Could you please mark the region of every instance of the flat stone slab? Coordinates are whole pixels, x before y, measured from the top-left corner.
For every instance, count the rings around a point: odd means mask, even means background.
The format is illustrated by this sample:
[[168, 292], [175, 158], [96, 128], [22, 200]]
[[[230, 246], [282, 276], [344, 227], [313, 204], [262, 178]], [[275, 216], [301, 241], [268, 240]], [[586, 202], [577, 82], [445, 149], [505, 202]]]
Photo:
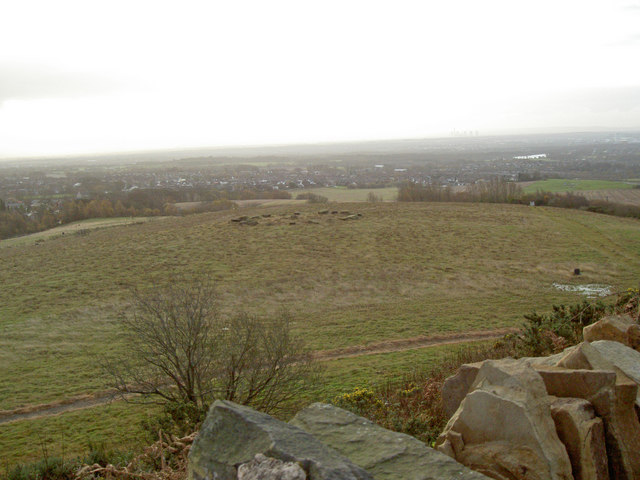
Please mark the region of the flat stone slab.
[[472, 480], [487, 480], [488, 477], [469, 469], [448, 456], [433, 449], [416, 439], [408, 435], [387, 430], [362, 417], [345, 410], [328, 404], [314, 403], [298, 413], [290, 422], [311, 434], [327, 445], [333, 448], [370, 473], [378, 480], [445, 480], [449, 479]]
[[288, 424], [265, 414], [229, 401], [216, 401], [212, 406], [190, 451], [189, 457], [188, 480], [237, 480], [239, 465], [251, 462], [259, 454], [285, 462], [296, 462], [305, 472], [308, 480], [373, 480], [371, 475], [334, 450], [328, 447], [308, 433], [293, 425]]
[[639, 352], [617, 341], [603, 340], [591, 342], [592, 346], [610, 362], [622, 371], [628, 377], [638, 384], [640, 384], [640, 352]]

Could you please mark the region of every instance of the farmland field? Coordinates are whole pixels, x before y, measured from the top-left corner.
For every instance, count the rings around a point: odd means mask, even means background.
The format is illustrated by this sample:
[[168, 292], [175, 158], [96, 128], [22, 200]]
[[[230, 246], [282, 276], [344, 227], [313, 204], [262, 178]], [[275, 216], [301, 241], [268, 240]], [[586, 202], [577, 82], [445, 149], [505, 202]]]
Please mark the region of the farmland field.
[[590, 200], [597, 200], [615, 203], [640, 206], [640, 189], [635, 188], [633, 189], [598, 190], [583, 191], [579, 193]]
[[[554, 303], [579, 301], [579, 294], [556, 290], [551, 284], [606, 284], [615, 290], [637, 285], [640, 274], [640, 222], [580, 211], [515, 205], [416, 203], [340, 204], [338, 211], [362, 215], [356, 220], [342, 220], [348, 213], [318, 214], [319, 207], [304, 203], [243, 209], [243, 215], [260, 215], [257, 226], [229, 222], [239, 213], [230, 211], [159, 219], [145, 223], [90, 230], [81, 235], [53, 236], [38, 244], [16, 243], [0, 249], [0, 410], [13, 410], [103, 390], [108, 386], [99, 366], [100, 359], [116, 357], [123, 349], [123, 334], [118, 327], [118, 311], [127, 308], [131, 285], [147, 290], [153, 283], [166, 284], [170, 275], [210, 275], [217, 283], [221, 313], [226, 314], [243, 310], [267, 317], [286, 305], [294, 318], [294, 329], [316, 351], [364, 345], [387, 340], [516, 326], [525, 312], [546, 310]], [[428, 361], [428, 349], [415, 353], [394, 353], [328, 362], [327, 377], [314, 394], [319, 401], [363, 381], [373, 382], [390, 378], [407, 366]], [[0, 437], [17, 434], [31, 450], [10, 453], [13, 459], [31, 458], [38, 454], [37, 422], [69, 422], [87, 425], [97, 409], [89, 409], [46, 419], [0, 425]], [[114, 410], [121, 419], [139, 415], [121, 405]], [[115, 427], [109, 441], [119, 442], [119, 427]], [[0, 441], [0, 457], [5, 459], [7, 444]], [[574, 268], [582, 269], [580, 278], [572, 275]], [[82, 439], [76, 435], [73, 443], [77, 448]]]

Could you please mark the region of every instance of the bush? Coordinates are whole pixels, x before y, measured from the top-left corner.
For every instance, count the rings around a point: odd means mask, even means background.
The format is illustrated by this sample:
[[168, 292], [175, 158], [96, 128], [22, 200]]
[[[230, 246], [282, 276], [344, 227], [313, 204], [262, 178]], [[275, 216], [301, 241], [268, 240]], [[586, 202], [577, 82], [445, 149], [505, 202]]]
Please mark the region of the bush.
[[612, 310], [601, 301], [591, 302], [585, 299], [584, 302], [567, 307], [563, 305], [552, 307], [552, 312], [540, 315], [535, 312], [524, 316], [527, 321], [523, 326], [520, 333], [512, 338], [507, 337], [507, 341], [513, 341], [517, 356], [543, 356], [560, 352], [570, 345], [574, 345], [582, 341], [582, 328], [597, 321]]
[[367, 198], [367, 202], [373, 203], [382, 202], [383, 200], [382, 196], [381, 195], [377, 195], [373, 192], [368, 192]]
[[158, 402], [164, 405], [164, 414], [155, 422], [167, 429], [166, 422], [171, 419], [177, 428], [185, 433], [199, 424], [212, 401], [217, 398], [229, 400], [269, 413], [278, 411], [293, 397], [305, 389], [305, 380], [313, 378], [317, 370], [316, 364], [301, 339], [292, 335], [289, 314], [283, 310], [272, 319], [263, 319], [241, 312], [228, 318], [220, 315], [217, 306], [217, 298], [212, 284], [205, 278], [182, 280], [173, 278], [167, 288], [156, 286], [147, 294], [133, 288], [131, 306], [119, 317], [128, 342], [127, 354], [113, 362], [103, 364], [103, 368], [112, 379], [112, 386], [123, 394], [138, 394], [135, 399]]
[[489, 358], [501, 358], [513, 353], [494, 343], [477, 346], [469, 346], [447, 356], [438, 364], [427, 370], [417, 370], [408, 374], [399, 381], [388, 382], [374, 389], [357, 388], [350, 392], [338, 396], [332, 400], [337, 405], [365, 417], [386, 428], [411, 435], [429, 444], [434, 442], [448, 420], [442, 407], [441, 392], [444, 381], [448, 376], [453, 375], [462, 364], [475, 362]]
[[308, 203], [313, 204], [317, 204], [328, 203], [328, 198], [324, 196], [312, 193], [301, 193], [296, 196], [296, 200], [307, 200]]

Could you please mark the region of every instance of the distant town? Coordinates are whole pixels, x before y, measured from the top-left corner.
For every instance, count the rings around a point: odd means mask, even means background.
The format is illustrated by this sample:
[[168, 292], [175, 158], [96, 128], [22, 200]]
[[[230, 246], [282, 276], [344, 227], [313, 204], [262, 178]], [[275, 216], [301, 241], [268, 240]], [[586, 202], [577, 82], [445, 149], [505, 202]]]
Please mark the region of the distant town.
[[239, 192], [248, 190], [256, 192], [289, 191], [319, 187], [379, 188], [409, 183], [462, 186], [499, 176], [511, 181], [527, 181], [550, 178], [566, 178], [616, 180], [640, 178], [640, 133], [634, 134], [586, 134], [516, 137], [501, 137], [448, 139], [345, 145], [343, 152], [324, 152], [322, 146], [297, 155], [282, 149], [282, 154], [252, 152], [248, 154], [239, 149], [237, 156], [194, 156], [167, 160], [159, 154], [156, 161], [151, 153], [142, 160], [133, 155], [98, 159], [92, 157], [67, 159], [60, 163], [44, 160], [0, 163], [0, 197], [8, 209], [37, 210], [46, 205], [54, 206], [67, 199], [89, 199], [121, 195], [138, 190], [162, 189], [176, 192], [179, 201], [200, 201], [212, 196], [206, 192]]

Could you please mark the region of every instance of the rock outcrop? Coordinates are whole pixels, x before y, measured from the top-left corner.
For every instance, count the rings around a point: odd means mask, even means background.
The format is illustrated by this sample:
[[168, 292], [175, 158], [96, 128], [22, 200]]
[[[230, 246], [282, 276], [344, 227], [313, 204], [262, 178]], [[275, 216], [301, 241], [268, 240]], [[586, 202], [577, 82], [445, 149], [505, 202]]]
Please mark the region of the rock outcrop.
[[408, 435], [387, 430], [362, 417], [328, 404], [315, 403], [300, 411], [290, 422], [311, 434], [349, 459], [354, 463], [368, 471], [376, 480], [432, 480], [449, 479], [472, 480], [486, 480], [485, 476], [471, 470], [449, 457], [427, 446], [422, 442]]
[[551, 403], [541, 376], [527, 363], [509, 359], [497, 361], [488, 360], [482, 363], [471, 389], [450, 421], [438, 441], [438, 449], [473, 469], [495, 478], [537, 480], [572, 480], [571, 464], [565, 448], [558, 437], [551, 413]]
[[591, 339], [550, 357], [493, 360], [463, 365], [456, 374], [445, 381], [442, 392], [444, 409], [451, 417], [437, 442], [437, 452], [411, 436], [390, 431], [350, 412], [327, 404], [313, 404], [298, 413], [288, 424], [246, 407], [222, 400], [214, 403], [190, 452], [188, 480], [318, 480], [322, 479], [349, 480], [413, 480], [448, 479], [479, 480], [489, 478], [503, 480], [640, 480], [640, 425], [637, 414], [640, 410], [640, 351], [636, 350], [635, 324], [619, 317], [610, 317], [585, 329], [585, 338]]
[[[640, 352], [635, 350], [635, 332], [640, 329], [633, 321], [618, 317], [609, 317], [585, 329], [585, 338], [591, 339], [551, 357], [479, 362], [461, 367], [457, 374], [445, 381], [443, 388], [444, 408], [452, 416], [438, 442], [438, 449], [473, 469], [497, 479], [538, 479], [573, 478], [579, 480], [640, 479], [640, 427], [635, 406], [640, 407], [638, 388], [640, 381]], [[569, 474], [562, 454], [557, 453], [559, 442], [571, 461]], [[554, 421], [551, 430], [549, 420]]]
[[[254, 461], [257, 453], [280, 461], [297, 463], [303, 470], [308, 480], [370, 480], [374, 477], [334, 450], [326, 446], [311, 435], [296, 427], [249, 408], [227, 401], [216, 401], [212, 406], [190, 451], [188, 475], [188, 480], [237, 480], [239, 466]], [[254, 466], [246, 469], [254, 470]]]
[[306, 480], [306, 473], [297, 463], [291, 462], [285, 462], [272, 458], [267, 457], [261, 454], [256, 454], [255, 458], [250, 462], [242, 464], [238, 467], [238, 471], [237, 476], [238, 480], [260, 480], [267, 479], [290, 480]]
[[243, 406], [226, 401], [216, 401], [212, 407], [190, 451], [188, 480], [314, 480], [318, 479], [399, 480], [487, 480], [486, 476], [472, 470], [410, 436], [385, 429], [364, 418], [331, 405], [316, 403], [299, 412], [288, 424]]

